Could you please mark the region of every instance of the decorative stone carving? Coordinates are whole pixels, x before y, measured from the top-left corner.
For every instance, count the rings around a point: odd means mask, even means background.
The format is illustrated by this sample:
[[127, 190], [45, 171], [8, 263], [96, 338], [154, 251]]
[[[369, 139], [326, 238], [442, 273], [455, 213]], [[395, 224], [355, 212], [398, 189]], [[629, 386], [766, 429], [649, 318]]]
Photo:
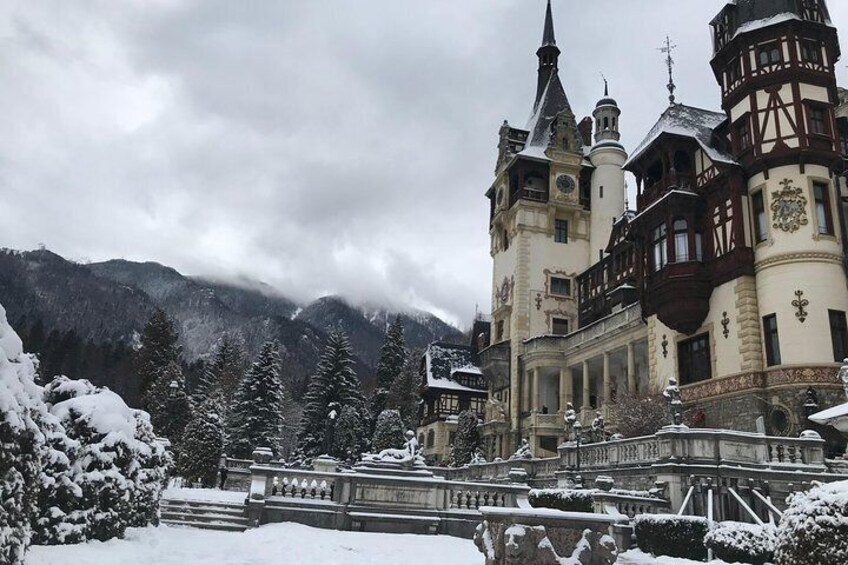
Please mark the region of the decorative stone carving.
[[[561, 565], [566, 562], [576, 565], [608, 565], [614, 563], [618, 552], [617, 544], [609, 535], [589, 529], [578, 528], [565, 522], [560, 526], [549, 526], [500, 523], [485, 520], [475, 529], [474, 542], [480, 552], [485, 555], [485, 565]], [[568, 557], [561, 557], [561, 552]]]
[[531, 450], [527, 439], [522, 439], [521, 444], [514, 454], [510, 458], [511, 460], [522, 459], [533, 459], [533, 455]]
[[363, 457], [363, 463], [367, 465], [384, 465], [389, 467], [420, 468], [426, 466], [423, 458], [420, 454], [420, 448], [414, 432], [409, 429], [406, 433], [407, 440], [405, 447], [401, 449], [386, 449], [377, 454], [365, 454]]
[[669, 343], [666, 335], [664, 334], [663, 333], [661, 345], [662, 347], [662, 353], [664, 358], [667, 358], [668, 354], [668, 347]]
[[792, 233], [796, 231], [802, 226], [808, 224], [806, 209], [807, 199], [802, 193], [802, 188], [792, 186], [793, 181], [787, 178], [779, 183], [783, 188], [779, 191], [772, 192], [772, 202], [770, 206], [773, 217], [773, 227], [781, 229], [785, 232]]
[[723, 328], [722, 331], [724, 338], [727, 339], [730, 332], [728, 328], [730, 321], [725, 310], [722, 314], [721, 324]]
[[802, 290], [796, 290], [794, 294], [797, 298], [791, 302], [793, 307], [797, 308], [796, 316], [802, 324], [804, 322], [808, 314], [805, 308], [809, 305], [809, 301], [803, 298], [803, 294], [804, 294]]

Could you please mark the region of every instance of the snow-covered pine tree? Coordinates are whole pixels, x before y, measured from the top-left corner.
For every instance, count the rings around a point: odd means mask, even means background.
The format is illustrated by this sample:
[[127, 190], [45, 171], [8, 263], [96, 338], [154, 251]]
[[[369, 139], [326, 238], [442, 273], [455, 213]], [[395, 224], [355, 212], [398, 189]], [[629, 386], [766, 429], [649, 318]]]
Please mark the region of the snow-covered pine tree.
[[155, 433], [160, 437], [168, 438], [171, 442], [175, 452], [179, 453], [179, 448], [185, 428], [192, 417], [192, 408], [191, 401], [186, 391], [185, 382], [180, 366], [175, 362], [170, 362], [159, 374], [157, 379], [148, 391], [148, 410]]
[[470, 410], [466, 410], [459, 414], [456, 434], [452, 454], [451, 466], [460, 467], [470, 463], [479, 444], [478, 419], [476, 414]]
[[371, 413], [375, 418], [386, 409], [391, 386], [401, 373], [405, 363], [407, 354], [405, 344], [401, 319], [398, 315], [388, 328], [376, 368], [376, 387], [374, 391], [371, 406]]
[[240, 337], [226, 333], [222, 337], [216, 349], [215, 354], [206, 367], [204, 373], [192, 395], [196, 405], [200, 405], [213, 393], [220, 392], [223, 407], [230, 406], [235, 391], [244, 377], [247, 368], [246, 355], [244, 349], [244, 344]]
[[233, 457], [248, 458], [256, 447], [270, 447], [275, 455], [279, 455], [283, 424], [284, 392], [281, 377], [281, 369], [278, 342], [272, 341], [264, 344], [257, 360], [250, 368], [235, 393], [233, 404], [227, 412], [227, 453]]
[[[342, 407], [351, 406], [358, 415], [361, 421], [367, 421], [369, 417], [358, 379], [353, 368], [353, 355], [348, 339], [342, 331], [334, 331], [330, 335], [316, 371], [308, 384], [298, 438], [298, 450], [304, 457], [315, 457], [330, 449], [335, 442], [325, 442], [325, 433], [328, 427], [327, 422], [331, 412], [335, 411], [336, 417], [340, 417]], [[367, 430], [362, 429], [363, 436], [367, 441]]]
[[135, 355], [134, 366], [138, 381], [140, 395], [144, 408], [148, 406], [148, 392], [163, 370], [172, 363], [179, 363], [181, 349], [177, 344], [178, 336], [173, 323], [163, 310], [157, 309], [146, 323], [141, 336], [141, 344]]
[[378, 453], [383, 450], [393, 448], [398, 449], [403, 447], [405, 443], [405, 431], [403, 422], [400, 413], [396, 410], [384, 410], [378, 416], [376, 422], [375, 431], [371, 443], [371, 448], [374, 453]]
[[418, 363], [420, 356], [410, 355], [398, 377], [392, 384], [386, 404], [387, 408], [399, 411], [405, 428], [414, 430], [418, 427], [420, 397]]
[[35, 515], [37, 498], [36, 494], [42, 460], [44, 438], [38, 427], [38, 418], [47, 411], [41, 399], [40, 391], [34, 382], [35, 370], [31, 357], [23, 353], [21, 340], [7, 322], [4, 308], [0, 304], [0, 563], [15, 565], [23, 563], [25, 553], [31, 538], [31, 522]]
[[355, 408], [349, 404], [341, 408], [341, 412], [336, 421], [333, 446], [330, 454], [340, 460], [352, 463], [358, 460], [367, 447], [367, 422], [363, 420]]
[[178, 466], [178, 474], [190, 482], [198, 481], [205, 487], [214, 487], [219, 460], [223, 450], [224, 434], [221, 413], [221, 406], [216, 396], [212, 396], [195, 409], [193, 418], [184, 431], [182, 446], [182, 454]]

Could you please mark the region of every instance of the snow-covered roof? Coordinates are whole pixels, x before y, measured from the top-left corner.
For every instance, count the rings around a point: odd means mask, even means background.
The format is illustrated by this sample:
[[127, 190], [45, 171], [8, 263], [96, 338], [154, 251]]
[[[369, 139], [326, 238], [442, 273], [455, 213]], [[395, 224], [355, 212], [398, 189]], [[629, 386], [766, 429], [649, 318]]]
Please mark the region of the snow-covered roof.
[[837, 422], [848, 421], [848, 402], [847, 402], [816, 413], [809, 416], [810, 420], [823, 425], [835, 425]]
[[548, 159], [544, 152], [550, 143], [551, 125], [561, 111], [571, 107], [564, 89], [557, 72], [552, 72], [538, 103], [534, 108], [526, 127], [529, 132], [528, 138], [524, 148], [519, 155], [542, 159]]
[[475, 364], [473, 351], [467, 346], [448, 344], [437, 342], [429, 345], [425, 353], [425, 367], [428, 387], [449, 390], [473, 392], [485, 392], [485, 390], [466, 386], [456, 381], [458, 375], [464, 374], [477, 376], [482, 375], [480, 368]]
[[698, 197], [698, 195], [693, 192], [686, 190], [674, 189], [676, 190], [671, 190], [653, 202], [646, 208], [637, 214], [636, 218], [640, 217], [644, 215], [660, 203], [669, 198], [673, 195], [680, 195], [692, 197]]
[[673, 104], [666, 109], [656, 123], [625, 164], [625, 169], [641, 157], [649, 147], [657, 141], [664, 134], [674, 135], [695, 139], [712, 161], [730, 164], [736, 164], [735, 160], [728, 154], [713, 146], [712, 139], [714, 130], [724, 122], [727, 118], [724, 113], [711, 111], [679, 104]]

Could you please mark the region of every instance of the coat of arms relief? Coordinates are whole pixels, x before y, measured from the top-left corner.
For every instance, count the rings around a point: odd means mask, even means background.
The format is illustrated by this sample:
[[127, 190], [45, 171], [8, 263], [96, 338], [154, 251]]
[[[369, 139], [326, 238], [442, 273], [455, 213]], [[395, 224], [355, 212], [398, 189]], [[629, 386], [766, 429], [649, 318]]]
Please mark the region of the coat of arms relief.
[[779, 183], [783, 188], [772, 193], [772, 202], [770, 206], [773, 218], [773, 227], [791, 233], [796, 231], [802, 226], [808, 224], [806, 209], [807, 199], [802, 193], [802, 188], [792, 186], [794, 182], [789, 179], [785, 179]]

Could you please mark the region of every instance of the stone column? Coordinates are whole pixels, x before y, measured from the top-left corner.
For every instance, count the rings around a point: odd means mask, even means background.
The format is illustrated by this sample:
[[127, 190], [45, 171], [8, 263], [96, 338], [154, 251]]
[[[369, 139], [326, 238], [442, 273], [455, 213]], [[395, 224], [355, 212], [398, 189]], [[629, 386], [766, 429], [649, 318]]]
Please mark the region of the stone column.
[[590, 382], [589, 365], [588, 360], [584, 360], [582, 364], [583, 376], [582, 410], [590, 411]]
[[609, 362], [610, 360], [610, 354], [606, 351], [603, 355], [603, 402], [602, 406], [606, 407], [611, 404], [611, 383]]
[[635, 366], [635, 349], [632, 342], [627, 344], [627, 375], [628, 391], [632, 394], [636, 394], [637, 380]]
[[531, 404], [531, 411], [535, 413], [540, 413], [541, 411], [539, 393], [539, 384], [540, 370], [537, 368], [530, 370], [532, 387], [531, 392], [532, 397]]
[[559, 371], [559, 412], [563, 413], [565, 412], [567, 403], [573, 402], [573, 377], [571, 368], [567, 367], [561, 367]]

